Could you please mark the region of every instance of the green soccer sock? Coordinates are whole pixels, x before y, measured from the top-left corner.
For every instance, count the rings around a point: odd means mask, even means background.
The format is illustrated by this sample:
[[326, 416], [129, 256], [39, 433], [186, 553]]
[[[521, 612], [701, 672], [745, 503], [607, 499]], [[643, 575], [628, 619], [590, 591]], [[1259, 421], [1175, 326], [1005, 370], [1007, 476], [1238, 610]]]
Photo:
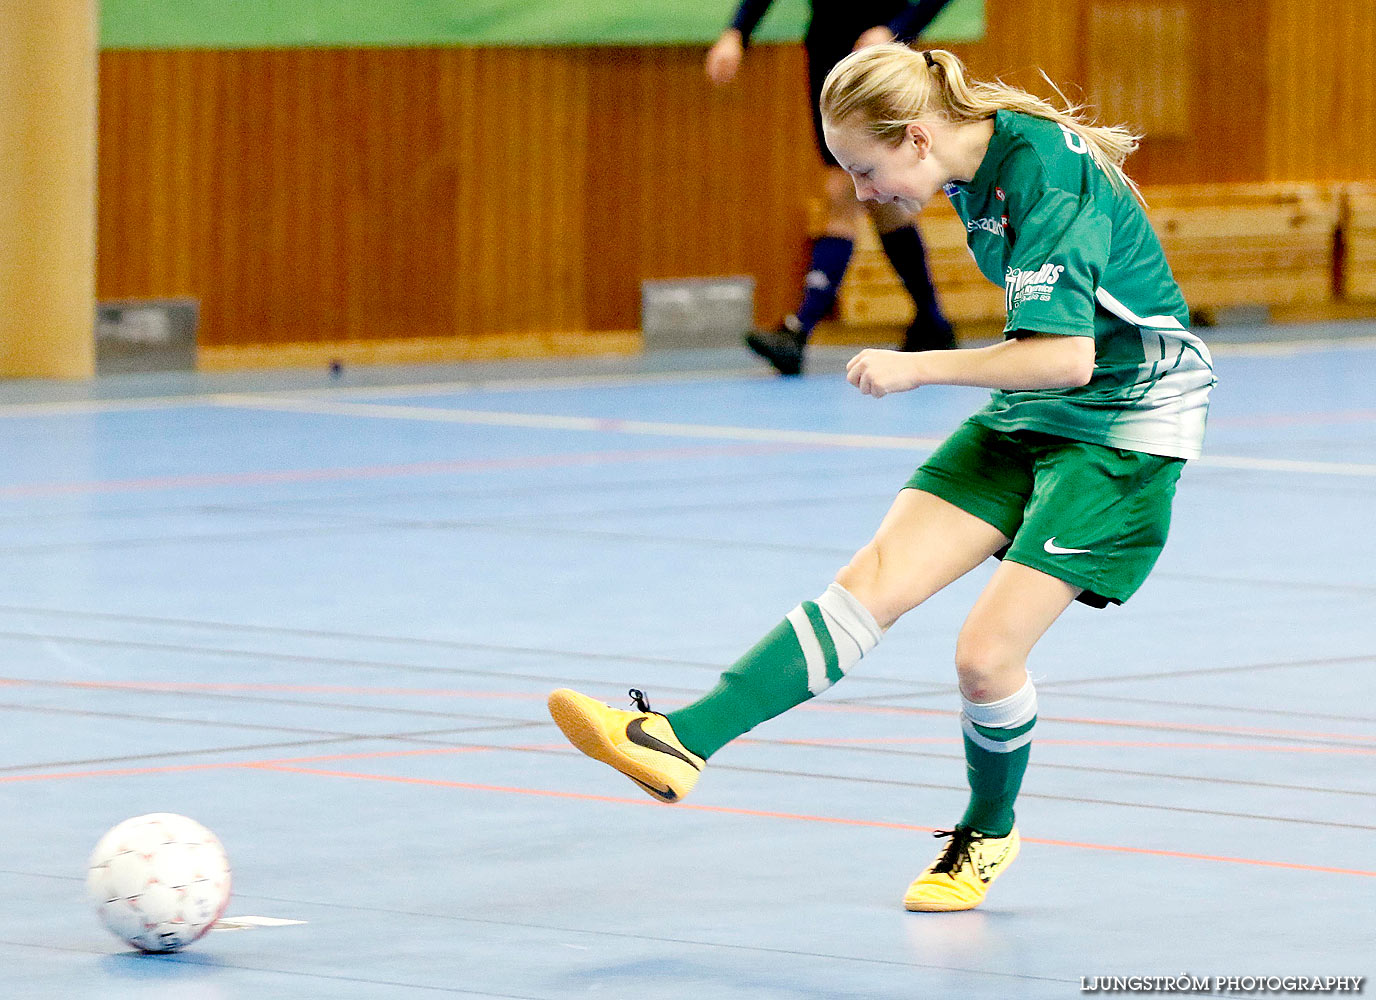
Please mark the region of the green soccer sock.
[[1014, 803], [1019, 792], [1030, 754], [1030, 744], [1037, 711], [1035, 689], [1029, 679], [1018, 692], [997, 702], [978, 704], [962, 697], [963, 711], [961, 716], [968, 780], [971, 790], [970, 802], [959, 825], [993, 836], [1006, 836], [1014, 826]]
[[677, 737], [687, 749], [704, 759], [755, 726], [821, 693], [837, 681], [876, 645], [883, 632], [868, 610], [841, 585], [833, 583], [816, 601], [802, 602], [775, 628], [725, 672], [716, 686], [700, 700], [666, 715]]

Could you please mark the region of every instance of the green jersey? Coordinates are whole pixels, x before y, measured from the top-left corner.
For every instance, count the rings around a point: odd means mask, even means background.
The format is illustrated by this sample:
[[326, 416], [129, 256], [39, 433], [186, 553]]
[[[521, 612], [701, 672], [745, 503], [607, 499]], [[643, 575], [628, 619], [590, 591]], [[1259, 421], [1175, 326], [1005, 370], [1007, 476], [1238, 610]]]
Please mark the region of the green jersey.
[[1006, 336], [1044, 334], [1094, 337], [1096, 367], [1088, 385], [1050, 390], [997, 391], [973, 419], [997, 431], [1035, 430], [1075, 440], [1168, 457], [1193, 458], [1200, 454], [1210, 390], [1215, 381], [1209, 351], [1187, 328], [1188, 309], [1142, 208], [1126, 186], [1118, 186], [1092, 161], [1080, 136], [1050, 120], [1003, 110], [996, 112], [993, 138], [975, 176], [969, 183], [947, 185], [946, 192], [967, 228], [969, 249], [983, 274], [1006, 289]]

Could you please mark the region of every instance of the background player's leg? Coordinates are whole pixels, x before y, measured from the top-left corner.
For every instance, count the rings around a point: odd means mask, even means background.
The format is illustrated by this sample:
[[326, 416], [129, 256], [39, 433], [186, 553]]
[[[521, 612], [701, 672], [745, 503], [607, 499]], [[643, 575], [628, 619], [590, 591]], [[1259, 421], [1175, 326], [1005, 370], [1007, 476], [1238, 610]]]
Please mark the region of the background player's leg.
[[878, 641], [880, 634], [902, 615], [978, 565], [1006, 543], [1006, 536], [985, 522], [924, 491], [902, 489], [871, 542], [858, 551], [823, 597], [795, 608], [780, 625], [723, 674], [717, 686], [700, 700], [667, 716], [679, 740], [696, 755], [704, 759], [744, 732], [821, 692], [853, 666]]
[[929, 271], [921, 238], [912, 217], [897, 205], [866, 202], [865, 206], [879, 233], [885, 253], [914, 302], [915, 315], [905, 334], [900, 348], [905, 351], [948, 349], [956, 346], [952, 327], [941, 312]]
[[852, 255], [860, 209], [853, 186], [845, 172], [835, 167], [828, 167], [825, 174], [825, 196], [826, 216], [823, 233], [813, 243], [801, 301], [796, 311], [786, 316], [777, 331], [751, 333], [746, 342], [756, 353], [768, 360], [781, 374], [792, 375], [801, 372], [804, 347], [814, 327], [831, 309]]
[[825, 176], [825, 197], [826, 215], [823, 234], [814, 242], [802, 300], [789, 325], [806, 340], [815, 326], [831, 309], [852, 254], [860, 210], [853, 186], [845, 172], [835, 168], [827, 168]]

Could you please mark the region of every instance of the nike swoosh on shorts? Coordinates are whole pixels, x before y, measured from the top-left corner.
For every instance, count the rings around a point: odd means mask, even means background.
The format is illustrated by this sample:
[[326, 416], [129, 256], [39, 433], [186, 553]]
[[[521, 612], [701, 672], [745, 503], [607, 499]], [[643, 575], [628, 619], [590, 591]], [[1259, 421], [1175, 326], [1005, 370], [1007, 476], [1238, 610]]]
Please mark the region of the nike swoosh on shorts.
[[1065, 548], [1056, 544], [1055, 536], [1044, 542], [1044, 551], [1053, 555], [1088, 553], [1091, 550], [1078, 548]]

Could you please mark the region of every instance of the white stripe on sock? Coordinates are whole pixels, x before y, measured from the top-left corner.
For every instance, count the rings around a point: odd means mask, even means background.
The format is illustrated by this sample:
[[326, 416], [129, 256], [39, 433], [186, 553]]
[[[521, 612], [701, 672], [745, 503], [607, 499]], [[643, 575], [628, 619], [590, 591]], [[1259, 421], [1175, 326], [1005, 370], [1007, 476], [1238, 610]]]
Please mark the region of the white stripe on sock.
[[988, 728], [1014, 728], [1029, 722], [1036, 716], [1037, 706], [1035, 689], [1029, 677], [1023, 687], [1013, 694], [998, 701], [980, 704], [970, 701], [962, 694], [961, 698], [963, 711], [972, 721]]
[[1035, 688], [1029, 678], [1021, 689], [1006, 698], [993, 702], [980, 704], [970, 701], [962, 694], [961, 698], [963, 710], [960, 715], [962, 730], [972, 743], [990, 752], [1007, 753], [1026, 745], [1032, 741], [1032, 730], [1007, 741], [998, 741], [985, 736], [975, 728], [976, 723], [986, 728], [1003, 729], [1017, 728], [1035, 719], [1037, 710]]
[[800, 645], [805, 659], [808, 681], [808, 689], [814, 696], [826, 690], [832, 683], [827, 676], [825, 656], [820, 643], [814, 632], [811, 621], [802, 607], [798, 605], [786, 617], [793, 629]]
[[1034, 733], [1030, 730], [1009, 741], [999, 741], [988, 738], [979, 732], [970, 718], [963, 711], [960, 717], [963, 733], [976, 745], [987, 751], [995, 753], [1007, 753], [1026, 745], [1031, 742]]
[[[835, 642], [840, 632], [855, 649], [854, 657], [847, 663], [843, 662], [843, 672], [874, 648], [883, 635], [883, 631], [866, 607], [840, 584], [832, 583], [816, 602], [823, 614]], [[838, 641], [838, 658], [841, 645]]]

